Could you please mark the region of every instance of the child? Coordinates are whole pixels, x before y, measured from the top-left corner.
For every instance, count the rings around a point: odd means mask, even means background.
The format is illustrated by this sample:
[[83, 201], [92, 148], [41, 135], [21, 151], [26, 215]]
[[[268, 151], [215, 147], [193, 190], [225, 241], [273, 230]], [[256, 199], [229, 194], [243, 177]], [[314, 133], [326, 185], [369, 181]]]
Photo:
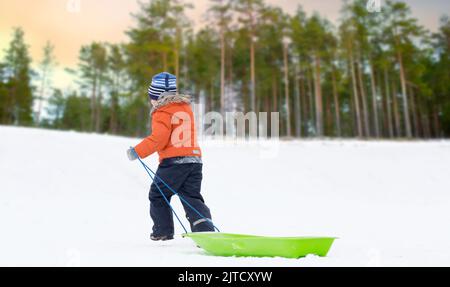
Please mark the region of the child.
[[[188, 96], [177, 93], [176, 77], [166, 72], [154, 76], [148, 92], [153, 107], [151, 112], [152, 122], [152, 133], [133, 149], [131, 148], [126, 152], [130, 160], [137, 160], [136, 153], [140, 158], [144, 158], [158, 151], [160, 163], [156, 175], [168, 184], [171, 188], [182, 196], [198, 211], [208, 219], [201, 217], [183, 202], [183, 204], [192, 232], [201, 232], [214, 231], [211, 221], [210, 209], [205, 204], [201, 193], [202, 167], [201, 151], [197, 143], [194, 119]], [[150, 216], [154, 223], [153, 232], [150, 237], [154, 241], [163, 241], [173, 239], [174, 233], [173, 215], [171, 209], [167, 204], [154, 182], [151, 186], [149, 195], [150, 203]], [[155, 180], [169, 202], [173, 194], [164, 184]]]

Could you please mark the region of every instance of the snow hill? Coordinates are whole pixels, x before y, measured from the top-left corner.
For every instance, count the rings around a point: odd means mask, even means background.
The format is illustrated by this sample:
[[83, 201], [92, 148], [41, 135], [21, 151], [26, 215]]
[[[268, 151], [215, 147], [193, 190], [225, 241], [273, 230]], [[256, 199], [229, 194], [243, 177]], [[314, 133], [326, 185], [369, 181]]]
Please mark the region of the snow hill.
[[[204, 172], [203, 193], [213, 213], [215, 223], [225, 232], [264, 235], [289, 236], [339, 236], [326, 259], [312, 256], [297, 260], [277, 258], [224, 258], [207, 255], [190, 241], [179, 236], [173, 242], [155, 243], [148, 240], [151, 224], [148, 214], [148, 190], [150, 182], [139, 163], [128, 161], [124, 150], [137, 143], [138, 139], [22, 128], [0, 127], [0, 266], [395, 266], [450, 265], [450, 141], [422, 142], [305, 141], [283, 142], [273, 146], [254, 143], [204, 142]], [[158, 166], [155, 156], [145, 161], [152, 167]], [[175, 205], [180, 215], [184, 214], [177, 199]]]

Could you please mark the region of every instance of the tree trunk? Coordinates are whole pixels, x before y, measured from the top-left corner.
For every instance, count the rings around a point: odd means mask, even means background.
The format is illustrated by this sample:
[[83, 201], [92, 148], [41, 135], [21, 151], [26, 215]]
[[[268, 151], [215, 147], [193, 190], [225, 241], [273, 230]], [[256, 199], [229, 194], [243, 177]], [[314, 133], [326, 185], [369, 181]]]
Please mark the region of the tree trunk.
[[257, 97], [256, 99], [255, 108], [254, 112], [258, 113], [260, 109], [261, 99], [261, 97]]
[[358, 133], [358, 137], [363, 137], [362, 122], [360, 107], [359, 100], [357, 85], [356, 75], [354, 66], [355, 64], [353, 56], [351, 49], [349, 53], [350, 59], [350, 66], [352, 82], [353, 89], [354, 103], [355, 110], [356, 114], [357, 129]]
[[290, 107], [289, 94], [289, 77], [288, 56], [288, 50], [286, 45], [285, 44], [284, 51], [284, 70], [285, 90], [285, 95], [286, 115], [286, 122], [287, 136], [290, 137], [292, 136], [291, 129]]
[[323, 121], [323, 103], [321, 85], [321, 60], [319, 56], [316, 51], [315, 60], [315, 75], [314, 79], [315, 87], [315, 91], [316, 113], [316, 135], [320, 137], [324, 136]]
[[390, 138], [393, 138], [394, 136], [393, 126], [392, 121], [392, 111], [391, 107], [392, 103], [390, 94], [389, 79], [389, 75], [387, 67], [385, 67], [384, 72], [385, 87], [386, 91], [385, 90], [386, 96], [386, 105], [387, 119], [387, 123], [389, 135]]
[[117, 134], [117, 101], [115, 97], [112, 100], [111, 106], [110, 123], [110, 132], [113, 134]]
[[314, 102], [314, 93], [315, 95], [313, 80], [313, 67], [309, 66], [308, 69], [308, 87], [309, 95], [308, 99], [309, 103], [309, 107], [310, 111], [309, 110], [310, 118], [310, 123], [308, 127], [308, 129], [311, 127], [315, 127], [316, 125], [315, 117]]
[[95, 127], [96, 133], [100, 133], [102, 128], [102, 97], [103, 97], [101, 88], [103, 83], [99, 82], [99, 89], [97, 107], [96, 118], [96, 122]]
[[367, 99], [365, 90], [363, 77], [360, 64], [358, 62], [356, 65], [357, 69], [357, 73], [359, 85], [363, 108], [363, 119], [365, 135], [369, 138], [371, 136], [370, 131], [370, 126]]
[[[271, 124], [267, 124], [270, 123], [271, 123], [271, 113], [269, 112], [270, 110], [270, 96], [266, 96], [265, 99], [264, 104], [265, 102], [265, 110], [267, 113], [267, 120], [269, 121], [264, 122], [264, 121], [260, 124], [264, 124], [266, 125], [262, 127], [264, 128], [266, 133], [265, 137], [269, 139], [269, 135], [271, 135]], [[259, 137], [261, 137], [261, 133], [259, 131]]]
[[425, 138], [429, 139], [432, 138], [432, 134], [431, 127], [430, 119], [428, 114], [425, 114], [424, 117], [424, 130]]
[[439, 117], [439, 111], [435, 104], [433, 104], [433, 125], [435, 133], [435, 137], [438, 138], [442, 137], [441, 136], [440, 128]]
[[380, 137], [380, 130], [379, 125], [378, 108], [379, 110], [378, 103], [378, 98], [376, 85], [375, 78], [374, 66], [372, 63], [371, 68], [371, 72], [370, 76], [371, 80], [372, 100], [372, 104], [374, 125], [375, 133], [375, 137], [378, 138]]
[[328, 94], [324, 94], [326, 95], [323, 95], [323, 105], [325, 110], [324, 114], [325, 120], [323, 130], [324, 128], [324, 135], [334, 135], [333, 130], [333, 119], [332, 104], [333, 100]]
[[354, 92], [351, 88], [350, 90], [349, 107], [349, 113], [351, 121], [351, 136], [354, 137], [361, 137], [361, 135], [357, 134], [358, 132], [358, 123], [357, 125], [358, 120], [356, 114], [355, 101], [356, 97], [354, 96]]
[[[302, 110], [300, 119], [301, 119], [300, 125], [300, 129], [302, 132], [304, 125], [305, 120], [307, 123], [308, 115], [307, 100], [305, 82], [305, 76], [306, 74], [303, 68], [300, 72], [301, 73], [300, 80], [300, 91], [301, 89], [300, 98], [300, 102], [301, 110]], [[307, 135], [306, 132], [305, 135]]]
[[297, 137], [301, 137], [301, 124], [302, 126], [301, 118], [302, 114], [301, 107], [300, 83], [299, 68], [300, 63], [298, 63], [295, 67], [295, 113], [295, 119], [296, 135]]
[[402, 133], [400, 121], [400, 115], [398, 107], [397, 96], [397, 88], [394, 80], [392, 87], [393, 89], [393, 94], [392, 98], [393, 102], [394, 118], [396, 132], [396, 136], [399, 137], [403, 136], [402, 135]]
[[97, 109], [97, 98], [96, 94], [97, 90], [97, 77], [98, 76], [94, 75], [94, 79], [92, 88], [91, 103], [91, 131], [94, 131], [95, 126], [95, 122]]
[[398, 60], [400, 68], [400, 75], [402, 94], [403, 103], [403, 107], [405, 126], [406, 136], [409, 138], [413, 137], [412, 136], [411, 125], [410, 120], [409, 109], [407, 92], [406, 85], [406, 78], [404, 69], [402, 56], [401, 52], [398, 52]]
[[333, 96], [334, 100], [335, 116], [335, 117], [336, 136], [341, 138], [341, 127], [340, 112], [340, 108], [338, 91], [336, 79], [336, 74], [335, 76], [336, 71], [334, 66], [333, 66], [331, 74], [332, 76]]
[[115, 134], [117, 134], [118, 129], [117, 128], [117, 115], [118, 103], [118, 99], [117, 84], [115, 84], [115, 86], [114, 90], [111, 94], [111, 100], [110, 119], [110, 128], [109, 126], [110, 133]]
[[277, 83], [275, 73], [272, 73], [272, 91], [273, 107], [274, 111], [279, 112], [278, 108], [278, 104], [277, 87]]
[[227, 59], [228, 65], [228, 83], [226, 84], [227, 90], [228, 91], [226, 94], [227, 98], [225, 100], [225, 110], [231, 108], [231, 104], [237, 100], [232, 97], [234, 97], [233, 80], [233, 57], [232, 52], [233, 54], [233, 49], [230, 47], [228, 50], [228, 61]]
[[210, 102], [209, 111], [207, 112], [213, 111], [215, 107], [214, 96], [214, 81], [212, 77], [210, 84]]
[[221, 85], [220, 92], [220, 99], [221, 105], [220, 110], [222, 115], [224, 115], [225, 109], [225, 55], [225, 40], [223, 28], [221, 28], [220, 35], [221, 55], [221, 80], [220, 87]]
[[251, 99], [250, 107], [252, 111], [255, 111], [256, 106], [256, 93], [255, 88], [256, 90], [255, 77], [255, 53], [254, 40], [254, 36], [252, 32], [251, 37], [251, 45], [250, 49], [251, 65]]
[[383, 74], [381, 70], [381, 68], [377, 74], [376, 79], [378, 83], [377, 90], [377, 95], [379, 96], [379, 100], [378, 104], [379, 112], [378, 118], [379, 118], [380, 137], [386, 137], [387, 125], [386, 127], [387, 122], [385, 116], [385, 106], [386, 108], [385, 101], [385, 97], [383, 96], [382, 89], [382, 78]]
[[410, 97], [411, 103], [411, 112], [413, 117], [413, 121], [414, 127], [412, 132], [413, 132], [414, 137], [418, 138], [420, 137], [419, 124], [419, 119], [417, 113], [416, 102], [415, 97], [414, 90], [410, 85], [409, 90]]
[[17, 110], [18, 95], [17, 88], [17, 82], [15, 79], [12, 87], [10, 95], [11, 95], [10, 108], [11, 109], [7, 110], [7, 114], [9, 114], [9, 118], [7, 122], [9, 124], [11, 124], [18, 125], [19, 115], [18, 117]]
[[423, 106], [422, 113], [422, 121], [423, 131], [424, 137], [428, 139], [429, 138], [431, 137], [431, 131], [429, 119], [429, 111], [426, 100], [424, 101], [426, 102], [422, 102]]
[[424, 121], [424, 116], [423, 112], [422, 105], [423, 104], [420, 98], [421, 97], [416, 97], [417, 108], [419, 127], [419, 137], [424, 138], [426, 138], [425, 128]]

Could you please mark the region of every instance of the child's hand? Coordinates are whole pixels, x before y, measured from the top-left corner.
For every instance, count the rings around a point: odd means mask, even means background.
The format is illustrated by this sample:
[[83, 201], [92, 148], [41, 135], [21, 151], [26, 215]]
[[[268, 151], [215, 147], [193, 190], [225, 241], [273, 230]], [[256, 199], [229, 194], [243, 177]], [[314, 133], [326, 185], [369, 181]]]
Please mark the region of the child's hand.
[[137, 159], [137, 155], [134, 149], [135, 148], [129, 148], [127, 151], [127, 155], [130, 161], [133, 161]]

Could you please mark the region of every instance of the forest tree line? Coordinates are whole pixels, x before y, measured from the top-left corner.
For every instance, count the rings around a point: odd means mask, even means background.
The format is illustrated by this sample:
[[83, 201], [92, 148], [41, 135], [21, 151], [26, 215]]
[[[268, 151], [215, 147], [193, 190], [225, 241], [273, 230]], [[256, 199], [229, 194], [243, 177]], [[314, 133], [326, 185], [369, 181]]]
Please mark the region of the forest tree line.
[[49, 42], [43, 49], [43, 55], [35, 70], [31, 68], [32, 61], [22, 28], [14, 29], [9, 47], [0, 61], [0, 124], [31, 126], [136, 136], [147, 135], [149, 125], [149, 109], [146, 91], [153, 75], [165, 70], [178, 76], [178, 91], [190, 94], [196, 102], [204, 103], [207, 111], [230, 112], [235, 111], [280, 112], [280, 131], [282, 136], [295, 137], [423, 138], [450, 137], [450, 19], [442, 15], [439, 31], [432, 33], [426, 29], [412, 16], [410, 7], [403, 1], [385, 1], [380, 13], [369, 13], [366, 0], [344, 1], [339, 22], [335, 25], [317, 13], [307, 15], [300, 5], [293, 15], [285, 13], [281, 8], [269, 5], [262, 0], [211, 0], [207, 15], [207, 25], [196, 31], [185, 12], [193, 6], [179, 0], [153, 0], [142, 3], [139, 12], [134, 15], [135, 27], [125, 31], [129, 41], [119, 44], [95, 42], [80, 48], [77, 69], [66, 69], [76, 80], [76, 90], [61, 90], [52, 88], [52, 73], [56, 64], [53, 45]]

